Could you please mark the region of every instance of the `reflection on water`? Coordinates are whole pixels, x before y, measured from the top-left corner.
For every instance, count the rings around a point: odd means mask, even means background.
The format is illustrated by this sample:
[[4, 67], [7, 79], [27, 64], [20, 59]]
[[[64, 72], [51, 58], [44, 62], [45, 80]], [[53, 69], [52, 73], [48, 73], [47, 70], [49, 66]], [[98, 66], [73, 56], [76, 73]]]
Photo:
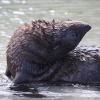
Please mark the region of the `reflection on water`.
[[98, 86], [87, 86], [79, 85], [75, 84], [77, 85], [60, 84], [61, 85], [57, 84], [48, 84], [50, 85], [46, 84], [45, 85], [41, 84], [37, 85], [38, 84], [33, 84], [32, 87], [28, 88], [29, 87], [23, 87], [25, 86], [17, 88], [15, 87], [11, 89], [10, 90], [9, 86], [5, 85], [7, 86], [2, 86], [0, 90], [0, 98], [5, 98], [2, 100], [5, 100], [6, 96], [7, 97], [9, 98], [6, 100], [23, 100], [23, 99], [25, 100], [30, 99], [28, 100], [33, 100], [34, 97], [34, 100], [40, 99], [41, 100], [41, 97], [44, 100], [53, 100], [51, 99], [58, 100], [62, 100], [60, 99], [64, 100], [68, 99], [69, 100], [91, 100], [89, 99], [94, 100], [94, 99], [99, 100], [100, 98], [100, 87]]
[[100, 94], [99, 90], [93, 90], [87, 88], [83, 89], [80, 85], [79, 88], [73, 88], [66, 86], [39, 86], [38, 89], [31, 89], [27, 92], [20, 92], [11, 90], [8, 88], [10, 83], [11, 83], [4, 75], [6, 64], [6, 54], [7, 43], [8, 43], [10, 38], [17, 27], [26, 22], [28, 22], [32, 20], [43, 19], [51, 21], [53, 19], [60, 20], [64, 19], [68, 19], [81, 20], [87, 22], [88, 24], [89, 22], [92, 27], [91, 31], [90, 31], [86, 34], [84, 38], [80, 44], [89, 45], [95, 45], [100, 46], [100, 32], [99, 34], [100, 28], [99, 29], [100, 23], [100, 17], [99, 19], [100, 13], [100, 1], [98, 0], [41, 0], [0, 0], [0, 100], [6, 100], [4, 99], [11, 100], [22, 100], [26, 98], [30, 97], [30, 100], [34, 97], [46, 98], [46, 100], [56, 99], [60, 99], [64, 100], [68, 99], [69, 100], [78, 100], [82, 99], [83, 100], [87, 100], [91, 99], [92, 100], [100, 98]]

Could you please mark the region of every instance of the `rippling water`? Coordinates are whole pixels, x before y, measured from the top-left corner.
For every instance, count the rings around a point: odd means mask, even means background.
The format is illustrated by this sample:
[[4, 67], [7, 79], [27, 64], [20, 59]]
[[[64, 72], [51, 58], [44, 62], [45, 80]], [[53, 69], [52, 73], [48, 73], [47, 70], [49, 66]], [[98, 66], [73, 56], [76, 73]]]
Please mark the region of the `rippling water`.
[[8, 88], [10, 83], [11, 83], [6, 77], [4, 74], [6, 65], [6, 52], [7, 44], [14, 31], [22, 24], [26, 22], [28, 22], [32, 20], [42, 19], [52, 21], [50, 20], [54, 19], [58, 21], [64, 19], [68, 19], [81, 20], [87, 22], [88, 24], [89, 22], [92, 27], [91, 31], [90, 31], [86, 34], [84, 38], [81, 42], [80, 45], [95, 45], [100, 46], [100, 32], [99, 34], [100, 28], [100, 1], [98, 0], [0, 0], [0, 100], [6, 100], [4, 99], [11, 100], [25, 100], [34, 98], [34, 100], [38, 97], [46, 100], [53, 100], [51, 99], [60, 100], [60, 99], [64, 100], [68, 99], [69, 100], [81, 100], [79, 99], [86, 100], [99, 100], [100, 98], [99, 86], [96, 90], [93, 88], [91, 89], [87, 87], [83, 89], [83, 86], [73, 86], [73, 88], [71, 87], [72, 88], [65, 86], [42, 86], [38, 87], [36, 91], [31, 89], [29, 92], [20, 92], [11, 90]]

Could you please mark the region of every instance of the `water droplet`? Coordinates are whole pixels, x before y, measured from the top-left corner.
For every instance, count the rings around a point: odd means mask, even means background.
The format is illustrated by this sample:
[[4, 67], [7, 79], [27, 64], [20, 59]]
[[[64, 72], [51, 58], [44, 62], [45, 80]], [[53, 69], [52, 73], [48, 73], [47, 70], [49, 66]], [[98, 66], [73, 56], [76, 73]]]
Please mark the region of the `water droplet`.
[[2, 3], [6, 4], [10, 4], [10, 1], [8, 0], [1, 0]]
[[22, 1], [23, 4], [27, 3], [25, 2], [27, 1]]
[[24, 12], [18, 11], [13, 11], [13, 15], [14, 14], [24, 15]]
[[69, 13], [66, 12], [63, 14], [67, 15]]
[[30, 7], [29, 10], [32, 11], [34, 9]]
[[50, 10], [51, 15], [54, 15], [55, 11], [56, 10]]

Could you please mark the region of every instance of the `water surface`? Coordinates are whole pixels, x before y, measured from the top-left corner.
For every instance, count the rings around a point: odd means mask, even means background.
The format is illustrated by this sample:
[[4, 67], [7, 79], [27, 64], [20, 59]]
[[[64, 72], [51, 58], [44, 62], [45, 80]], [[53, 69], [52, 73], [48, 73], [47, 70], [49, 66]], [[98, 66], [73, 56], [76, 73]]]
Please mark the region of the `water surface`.
[[100, 21], [100, 1], [98, 0], [0, 0], [0, 100], [6, 100], [4, 99], [11, 100], [25, 100], [30, 99], [30, 100], [34, 98], [34, 100], [41, 98], [44, 100], [53, 100], [51, 99], [58, 100], [67, 100], [65, 99], [72, 100], [99, 100], [100, 98], [99, 86], [95, 89], [96, 88], [91, 88], [87, 87], [83, 88], [85, 86], [76, 85], [72, 87], [64, 86], [39, 86], [36, 90], [32, 89], [27, 92], [14, 91], [9, 89], [10, 80], [8, 80], [4, 74], [6, 66], [6, 51], [7, 45], [11, 36], [12, 36], [14, 31], [22, 24], [26, 22], [29, 22], [33, 20], [42, 19], [50, 21], [53, 19], [57, 20], [57, 21], [65, 19], [81, 20], [86, 22], [90, 24], [92, 27], [92, 28], [85, 36], [79, 45], [95, 45], [100, 46]]

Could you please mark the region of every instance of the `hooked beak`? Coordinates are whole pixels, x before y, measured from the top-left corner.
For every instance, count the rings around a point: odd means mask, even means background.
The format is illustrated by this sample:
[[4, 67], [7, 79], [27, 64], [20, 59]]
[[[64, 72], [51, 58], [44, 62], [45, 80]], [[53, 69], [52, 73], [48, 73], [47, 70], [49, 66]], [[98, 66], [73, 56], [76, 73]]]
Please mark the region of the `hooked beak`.
[[83, 35], [85, 35], [91, 28], [91, 26], [89, 24], [85, 23], [84, 22], [82, 29], [83, 27], [82, 31], [83, 29]]

